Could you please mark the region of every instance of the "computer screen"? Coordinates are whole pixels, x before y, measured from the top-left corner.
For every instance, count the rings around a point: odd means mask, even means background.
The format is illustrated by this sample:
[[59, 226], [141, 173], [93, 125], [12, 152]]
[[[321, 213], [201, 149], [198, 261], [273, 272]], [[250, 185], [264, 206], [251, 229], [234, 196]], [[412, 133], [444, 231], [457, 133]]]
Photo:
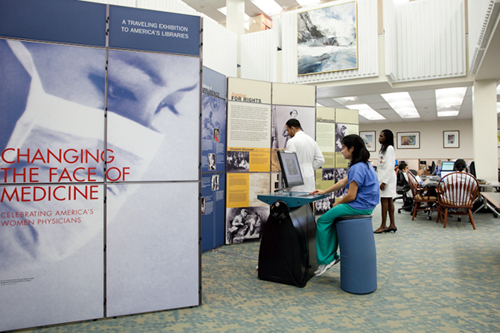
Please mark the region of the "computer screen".
[[450, 173], [455, 172], [454, 169], [454, 162], [452, 161], [445, 161], [443, 162], [442, 163], [441, 172], [440, 176], [441, 178], [445, 176]]
[[281, 169], [284, 182], [286, 188], [297, 186], [304, 185], [304, 183], [301, 172], [299, 164], [295, 152], [282, 151], [278, 151], [278, 157]]

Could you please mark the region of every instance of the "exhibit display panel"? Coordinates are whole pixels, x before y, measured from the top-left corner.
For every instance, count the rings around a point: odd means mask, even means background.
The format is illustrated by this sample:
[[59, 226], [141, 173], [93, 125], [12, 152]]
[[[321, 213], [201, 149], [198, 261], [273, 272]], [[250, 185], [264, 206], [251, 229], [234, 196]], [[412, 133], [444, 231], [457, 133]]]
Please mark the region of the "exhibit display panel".
[[201, 140], [202, 154], [201, 159], [202, 181], [201, 187], [202, 195], [200, 204], [201, 214], [201, 220], [202, 252], [210, 250], [225, 243], [225, 204], [226, 182], [225, 166], [226, 144], [226, 92], [227, 77], [206, 67], [203, 67], [202, 84], [202, 117]]
[[107, 124], [108, 146], [117, 150], [113, 177], [108, 181], [118, 181], [107, 186], [106, 281], [106, 317], [200, 305], [200, 183], [200, 104], [201, 86], [200, 81], [201, 65], [199, 57], [200, 41], [200, 17], [124, 7], [110, 6], [108, 72], [108, 119]]
[[[318, 136], [317, 139], [318, 144], [325, 158], [325, 163], [321, 169], [316, 170], [316, 187], [322, 190], [326, 190], [337, 182], [347, 177], [348, 165], [349, 161], [345, 159], [341, 152], [342, 148], [342, 140], [346, 135], [355, 134], [359, 134], [358, 115], [358, 110], [327, 108], [329, 107], [319, 107], [316, 122]], [[339, 198], [343, 197], [344, 193], [343, 189], [328, 194], [328, 198], [323, 199], [315, 202], [315, 214], [322, 214], [328, 211]]]
[[[104, 279], [103, 236], [104, 197], [103, 185], [94, 183], [90, 185], [70, 184], [2, 186], [2, 201], [0, 205], [0, 297], [3, 304], [0, 314], [0, 331], [20, 328], [99, 318], [103, 316]], [[5, 192], [16, 193], [11, 200]]]
[[226, 177], [225, 173], [206, 173], [202, 175], [202, 195], [200, 204], [202, 225], [201, 227], [202, 239], [202, 251], [204, 252], [224, 244], [225, 242], [225, 204], [226, 182]]
[[[72, 1], [4, 1], [0, 2], [0, 36], [6, 39], [0, 39], [0, 147], [0, 282], [0, 298], [5, 305], [0, 312], [0, 331], [103, 317], [104, 263], [103, 253], [105, 160], [104, 122], [105, 48], [106, 6]], [[63, 45], [52, 42], [74, 44]]]
[[202, 124], [202, 172], [225, 172], [226, 133], [226, 84], [227, 80], [225, 76], [203, 66]]
[[259, 238], [262, 223], [267, 219], [269, 208], [264, 206], [257, 198], [257, 194], [268, 193], [270, 188], [270, 167], [271, 117], [271, 83], [233, 78], [228, 78], [227, 150], [226, 157], [227, 184], [226, 207], [226, 244], [240, 243], [247, 240]]
[[[200, 181], [200, 23], [199, 17], [112, 6], [72, 0], [0, 0], [0, 299], [9, 306], [0, 311], [0, 331], [100, 318], [108, 316], [200, 305], [200, 213], [198, 209], [183, 210], [178, 207], [200, 207]], [[120, 50], [108, 48], [106, 34], [109, 26], [109, 43]]]
[[[167, 54], [130, 51], [109, 50], [108, 63], [108, 119], [107, 123], [108, 135], [108, 149], [116, 150], [116, 158], [109, 166], [117, 168], [122, 172], [129, 172], [125, 179], [121, 178], [120, 181], [149, 181], [194, 180], [198, 179], [198, 149], [186, 149], [186, 147], [197, 147], [199, 143], [199, 69], [199, 58]], [[148, 71], [141, 73], [143, 66], [147, 66]], [[117, 180], [117, 174], [109, 180]]]
[[[199, 305], [200, 268], [199, 263], [199, 210], [197, 209], [199, 184], [195, 182], [178, 182], [170, 183], [118, 184], [108, 188], [106, 251], [106, 313], [108, 317], [122, 315]], [[115, 187], [118, 192], [133, 192], [125, 202], [109, 193], [115, 191]]]

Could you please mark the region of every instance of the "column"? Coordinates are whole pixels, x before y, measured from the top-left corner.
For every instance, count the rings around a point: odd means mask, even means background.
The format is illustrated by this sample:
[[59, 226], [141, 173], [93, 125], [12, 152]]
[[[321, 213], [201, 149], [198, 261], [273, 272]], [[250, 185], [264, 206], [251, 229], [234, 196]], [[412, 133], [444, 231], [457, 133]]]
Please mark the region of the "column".
[[496, 104], [497, 100], [496, 89], [496, 80], [482, 80], [480, 81], [474, 81], [473, 98], [473, 150], [475, 165], [476, 175], [478, 179], [483, 179], [490, 182], [498, 182], [498, 158], [497, 135], [497, 109]]
[[238, 73], [238, 77], [240, 77], [240, 68], [239, 70], [241, 56], [240, 55], [241, 50], [240, 43], [240, 36], [244, 34], [244, 21], [245, 5], [244, 0], [226, 0], [226, 5], [227, 9], [226, 16], [226, 28], [230, 31], [236, 34], [237, 38], [237, 55]]

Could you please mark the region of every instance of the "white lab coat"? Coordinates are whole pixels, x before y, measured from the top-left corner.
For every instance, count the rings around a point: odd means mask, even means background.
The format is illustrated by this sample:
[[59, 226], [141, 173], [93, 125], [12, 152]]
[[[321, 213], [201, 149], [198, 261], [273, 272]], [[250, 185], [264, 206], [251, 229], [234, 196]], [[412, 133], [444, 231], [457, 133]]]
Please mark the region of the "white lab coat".
[[305, 185], [293, 187], [291, 190], [301, 192], [311, 192], [316, 189], [315, 182], [315, 170], [321, 167], [325, 161], [317, 143], [309, 136], [302, 131], [298, 131], [293, 138], [289, 139], [286, 145], [286, 150], [291, 151], [296, 153]]
[[383, 154], [379, 152], [379, 162], [377, 168], [377, 175], [379, 180], [379, 184], [385, 183], [385, 189], [380, 191], [380, 198], [393, 198], [397, 196], [396, 190], [397, 182], [396, 178], [396, 174], [394, 170], [395, 164], [395, 151], [393, 146], [389, 146]]

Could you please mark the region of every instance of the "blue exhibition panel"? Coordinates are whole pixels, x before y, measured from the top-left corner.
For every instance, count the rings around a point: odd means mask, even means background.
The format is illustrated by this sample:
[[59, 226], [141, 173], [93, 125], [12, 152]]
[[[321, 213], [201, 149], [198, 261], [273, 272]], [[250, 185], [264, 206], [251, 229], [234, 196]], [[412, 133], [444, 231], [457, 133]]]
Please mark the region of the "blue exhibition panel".
[[125, 7], [115, 6], [110, 5], [109, 28], [109, 47], [171, 53], [187, 55], [199, 56], [200, 52], [200, 17], [141, 9]]
[[52, 42], [68, 43], [104, 47], [106, 38], [106, 5], [72, 0], [0, 0], [0, 36]]
[[202, 223], [202, 253], [224, 244], [225, 240], [225, 222], [225, 173], [208, 173], [202, 175], [202, 213], [201, 217]]

